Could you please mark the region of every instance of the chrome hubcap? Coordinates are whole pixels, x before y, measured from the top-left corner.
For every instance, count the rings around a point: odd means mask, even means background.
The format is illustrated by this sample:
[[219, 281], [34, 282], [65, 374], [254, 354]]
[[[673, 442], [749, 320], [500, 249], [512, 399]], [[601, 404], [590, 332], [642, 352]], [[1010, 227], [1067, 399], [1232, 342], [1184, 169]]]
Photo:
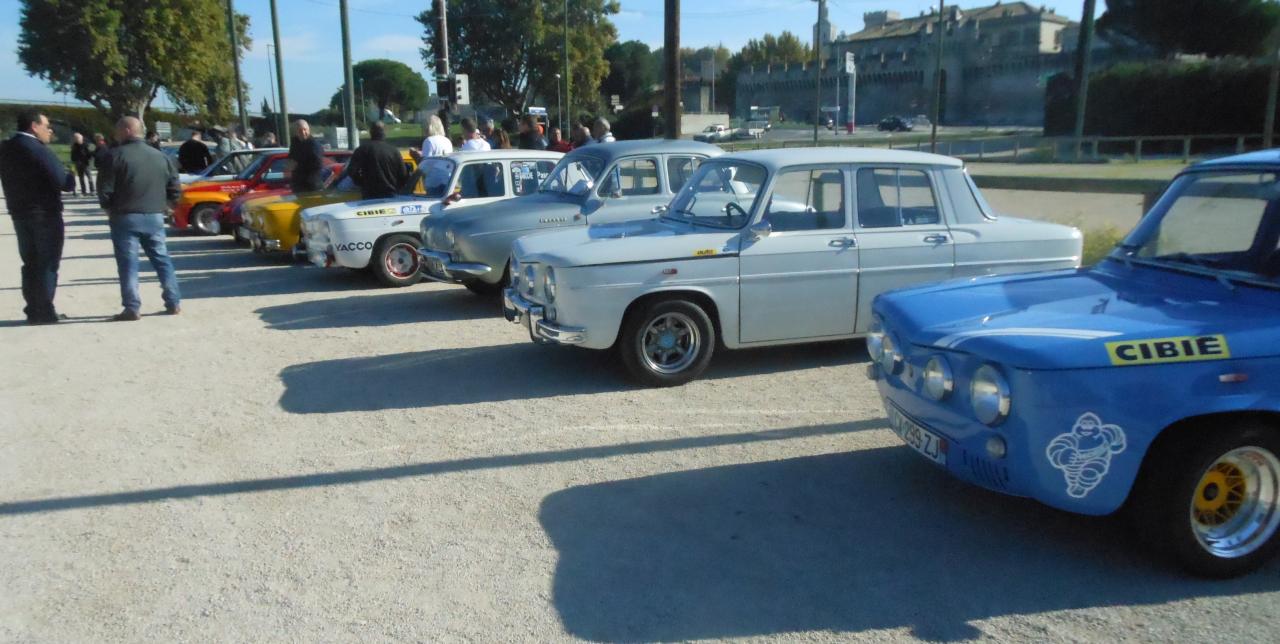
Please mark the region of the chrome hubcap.
[[217, 218], [214, 209], [206, 208], [197, 212], [196, 217], [196, 226], [203, 231], [213, 234], [220, 233], [220, 223]]
[[419, 271], [417, 251], [406, 244], [398, 244], [388, 250], [385, 261], [388, 272], [399, 278], [411, 277]]
[[1216, 557], [1233, 558], [1245, 556], [1255, 551], [1270, 539], [1280, 524], [1280, 461], [1271, 451], [1259, 447], [1248, 446], [1235, 449], [1221, 456], [1202, 474], [1189, 508], [1189, 516], [1194, 533], [1201, 546]]
[[692, 319], [683, 314], [674, 312], [660, 315], [652, 319], [639, 338], [640, 350], [646, 367], [655, 372], [666, 374], [674, 374], [686, 369], [696, 358], [699, 352], [702, 340], [697, 326]]

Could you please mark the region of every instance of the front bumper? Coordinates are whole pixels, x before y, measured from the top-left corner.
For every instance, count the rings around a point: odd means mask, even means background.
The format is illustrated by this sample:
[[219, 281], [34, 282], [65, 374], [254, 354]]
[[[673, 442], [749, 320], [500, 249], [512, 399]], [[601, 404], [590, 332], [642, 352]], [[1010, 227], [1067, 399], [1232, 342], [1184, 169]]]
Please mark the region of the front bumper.
[[419, 247], [418, 252], [423, 261], [423, 274], [429, 279], [440, 282], [459, 284], [468, 281], [475, 280], [492, 273], [493, 268], [485, 264], [475, 263], [455, 262], [451, 254]]
[[268, 238], [264, 236], [259, 232], [255, 230], [248, 230], [248, 240], [253, 251], [261, 253], [279, 252], [284, 249], [281, 240], [277, 239]]
[[565, 326], [546, 320], [544, 307], [527, 300], [510, 288], [506, 288], [503, 294], [503, 305], [504, 315], [507, 320], [525, 327], [534, 342], [568, 345], [578, 345], [586, 342], [586, 329], [579, 327]]

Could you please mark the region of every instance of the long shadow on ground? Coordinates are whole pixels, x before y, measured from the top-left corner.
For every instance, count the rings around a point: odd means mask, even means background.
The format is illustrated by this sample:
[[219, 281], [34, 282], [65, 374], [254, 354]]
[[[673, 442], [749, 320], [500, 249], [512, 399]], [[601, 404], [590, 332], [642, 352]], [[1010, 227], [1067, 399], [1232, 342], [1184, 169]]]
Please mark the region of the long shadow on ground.
[[907, 449], [896, 447], [681, 472], [577, 487], [552, 494], [543, 501], [539, 519], [560, 555], [553, 583], [553, 601], [569, 634], [589, 640], [619, 642], [772, 636], [811, 630], [846, 632], [905, 627], [922, 639], [955, 641], [985, 635], [971, 622], [993, 617], [1106, 606], [1150, 605], [1203, 596], [1227, 596], [1280, 590], [1276, 565], [1241, 580], [1212, 582], [1186, 578], [1133, 543], [1119, 521], [1064, 514], [1026, 500], [999, 496], [951, 479]]
[[[444, 349], [306, 363], [285, 368], [280, 375], [285, 388], [279, 404], [287, 411], [301, 414], [417, 408], [610, 392], [635, 388], [614, 363], [612, 353], [539, 345], [529, 342], [458, 349]], [[835, 343], [718, 353], [703, 378], [718, 379], [844, 365], [867, 361], [864, 342], [842, 342]]]
[[[260, 308], [256, 312], [270, 329], [287, 330], [364, 327], [375, 327], [414, 323], [495, 318], [501, 315], [500, 304], [492, 298], [480, 298], [461, 288], [442, 290], [392, 289], [383, 294], [306, 301]], [[369, 279], [369, 285], [372, 289], [376, 284]]]

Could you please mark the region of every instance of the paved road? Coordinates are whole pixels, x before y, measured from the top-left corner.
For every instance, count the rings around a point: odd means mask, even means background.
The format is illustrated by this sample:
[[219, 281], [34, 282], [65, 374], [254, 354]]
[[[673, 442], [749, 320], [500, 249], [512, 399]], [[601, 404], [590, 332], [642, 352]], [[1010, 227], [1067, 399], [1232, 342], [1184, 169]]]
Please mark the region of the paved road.
[[[953, 482], [902, 446], [884, 427], [881, 407], [864, 375], [865, 351], [859, 342], [720, 355], [705, 379], [675, 390], [637, 390], [602, 355], [535, 346], [497, 315], [496, 304], [442, 285], [383, 291], [363, 275], [263, 260], [220, 239], [172, 239], [186, 300], [182, 317], [147, 316], [139, 323], [107, 323], [119, 298], [103, 217], [85, 203], [72, 207], [59, 306], [74, 319], [55, 328], [19, 325], [18, 262], [8, 217], [0, 217], [0, 466], [0, 641], [340, 641], [363, 640], [492, 641], [754, 639], [853, 641], [985, 639], [1019, 641], [1271, 641], [1280, 630], [1280, 565], [1232, 582], [1189, 580], [1155, 562], [1112, 520], [1074, 517]], [[161, 307], [154, 278], [145, 272], [144, 312]]]

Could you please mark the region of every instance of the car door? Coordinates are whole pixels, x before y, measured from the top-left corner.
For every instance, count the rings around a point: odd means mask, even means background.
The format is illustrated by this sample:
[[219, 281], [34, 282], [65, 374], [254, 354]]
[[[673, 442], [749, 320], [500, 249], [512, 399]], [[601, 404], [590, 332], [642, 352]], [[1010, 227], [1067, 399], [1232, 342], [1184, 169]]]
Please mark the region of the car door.
[[758, 238], [748, 230], [740, 251], [740, 341], [746, 343], [840, 336], [854, 333], [858, 284], [859, 250], [855, 244], [850, 214], [849, 179], [845, 166], [819, 165], [784, 170], [775, 177], [760, 220], [769, 224], [771, 232]]
[[663, 189], [660, 179], [658, 156], [638, 156], [619, 159], [605, 173], [595, 195], [601, 204], [593, 211], [588, 213], [588, 223], [595, 224], [644, 218], [652, 216], [653, 208], [667, 203], [671, 197]]
[[460, 204], [473, 205], [487, 204], [507, 198], [510, 193], [507, 181], [507, 172], [502, 161], [479, 161], [463, 163], [456, 173], [454, 186], [445, 194], [459, 193], [461, 200]]
[[864, 167], [855, 169], [856, 213], [856, 238], [859, 249], [860, 269], [857, 332], [865, 332], [870, 322], [871, 302], [878, 293], [914, 284], [949, 279], [954, 273], [955, 257], [951, 234], [942, 215], [932, 169], [925, 167]]

